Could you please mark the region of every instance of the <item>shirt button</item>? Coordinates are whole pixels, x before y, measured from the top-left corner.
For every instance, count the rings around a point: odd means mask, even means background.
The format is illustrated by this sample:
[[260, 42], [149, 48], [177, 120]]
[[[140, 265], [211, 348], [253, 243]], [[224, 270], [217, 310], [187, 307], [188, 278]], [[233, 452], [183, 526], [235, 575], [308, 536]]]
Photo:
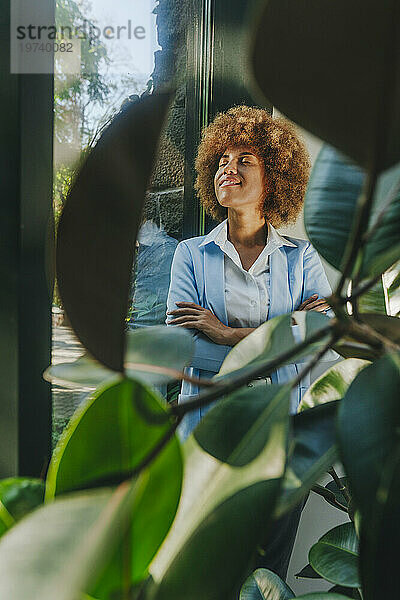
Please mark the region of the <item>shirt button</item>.
[[256, 301], [254, 300], [252, 300], [250, 304], [252, 305], [250, 306], [255, 306], [256, 305]]

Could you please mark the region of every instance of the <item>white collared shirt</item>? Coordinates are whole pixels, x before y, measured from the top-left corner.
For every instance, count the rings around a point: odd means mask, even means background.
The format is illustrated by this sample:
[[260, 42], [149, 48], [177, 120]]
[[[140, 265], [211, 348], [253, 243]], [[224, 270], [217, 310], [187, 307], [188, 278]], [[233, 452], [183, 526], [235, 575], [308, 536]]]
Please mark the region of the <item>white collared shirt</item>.
[[295, 245], [282, 237], [269, 223], [267, 242], [263, 250], [247, 272], [243, 267], [239, 255], [233, 244], [227, 239], [227, 220], [225, 220], [212, 231], [207, 237], [207, 241], [213, 240], [221, 249], [224, 253], [224, 277], [225, 301], [229, 327], [257, 327], [268, 319], [269, 303], [269, 280], [270, 276], [269, 257], [275, 250], [283, 245]]

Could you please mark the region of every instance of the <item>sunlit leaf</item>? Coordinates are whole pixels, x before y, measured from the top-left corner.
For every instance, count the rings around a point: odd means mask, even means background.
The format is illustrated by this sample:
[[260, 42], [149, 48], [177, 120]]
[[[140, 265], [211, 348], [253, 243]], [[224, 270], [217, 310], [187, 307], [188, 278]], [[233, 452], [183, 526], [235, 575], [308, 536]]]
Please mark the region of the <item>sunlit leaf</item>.
[[[126, 379], [96, 392], [73, 417], [60, 439], [51, 461], [47, 482], [46, 497], [49, 501], [54, 495], [81, 488], [116, 483], [129, 476], [159, 443], [172, 427], [166, 413], [166, 408], [162, 399], [139, 382]], [[148, 468], [148, 483], [137, 506], [131, 525], [129, 541], [132, 563], [130, 575], [132, 584], [143, 577], [151, 560], [167, 533], [176, 513], [182, 485], [183, 467], [180, 445], [175, 435]], [[99, 599], [107, 598], [107, 594], [121, 586], [123, 561], [118, 556], [109, 564], [93, 595]], [[154, 423], [147, 422], [149, 417], [155, 419]]]
[[335, 365], [323, 373], [320, 377], [316, 379], [304, 395], [298, 409], [298, 412], [329, 402], [343, 398], [350, 384], [358, 373], [370, 363], [367, 361], [356, 359], [347, 359]]
[[[304, 341], [319, 330], [328, 326], [330, 321], [329, 317], [315, 311], [297, 311], [291, 314], [282, 315], [267, 321], [233, 347], [226, 357], [218, 373], [218, 377], [226, 375], [230, 373], [265, 360], [272, 360], [293, 347], [296, 343], [292, 330], [292, 315], [296, 321], [299, 332], [299, 342]], [[325, 343], [329, 332], [321, 339], [298, 353], [288, 361], [283, 361], [282, 365], [297, 360]]]
[[281, 580], [279, 576], [270, 570], [261, 568], [253, 572], [244, 583], [240, 592], [239, 600], [289, 600], [295, 597], [294, 593], [285, 582]]
[[36, 597], [45, 600], [75, 600], [96, 576], [105, 564], [125, 531], [136, 502], [145, 487], [145, 477], [132, 486], [125, 484], [121, 485], [115, 493], [108, 489], [75, 493], [37, 509], [15, 526], [0, 540], [0, 597], [16, 600], [31, 600]]
[[[206, 415], [196, 431], [185, 443], [185, 476], [183, 493], [176, 520], [171, 530], [151, 567], [151, 572], [158, 583], [155, 599], [219, 600], [223, 597], [232, 597], [238, 593], [257, 545], [264, 539], [267, 526], [271, 518], [285, 463], [285, 452], [290, 392], [288, 386], [267, 386], [267, 390], [255, 387], [243, 389], [222, 401]], [[244, 415], [249, 407], [249, 414], [243, 427], [239, 424], [232, 430], [226, 428], [226, 421], [233, 407], [238, 417], [240, 406]], [[220, 444], [216, 443], [218, 431], [224, 441]]]

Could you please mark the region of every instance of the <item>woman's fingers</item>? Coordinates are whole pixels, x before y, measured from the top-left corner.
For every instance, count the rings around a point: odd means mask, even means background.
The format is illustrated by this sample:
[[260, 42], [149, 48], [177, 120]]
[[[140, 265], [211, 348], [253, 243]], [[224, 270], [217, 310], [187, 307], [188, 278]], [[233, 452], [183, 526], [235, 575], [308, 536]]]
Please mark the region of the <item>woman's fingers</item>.
[[305, 308], [305, 310], [314, 310], [319, 308], [322, 306], [329, 308], [329, 306], [326, 301], [326, 300], [322, 298], [308, 304]]
[[312, 296], [303, 301], [303, 303], [299, 306], [297, 310], [301, 310], [300, 311], [305, 309], [307, 305], [314, 301], [318, 298], [318, 294], [313, 294]]
[[193, 322], [198, 321], [198, 317], [193, 315], [185, 315], [173, 319], [169, 321], [169, 324], [177, 324], [185, 322]]
[[167, 311], [166, 315], [186, 315], [184, 314], [191, 315], [199, 315], [201, 311], [205, 310], [203, 308], [202, 310], [200, 306], [199, 308], [181, 308], [170, 311]]

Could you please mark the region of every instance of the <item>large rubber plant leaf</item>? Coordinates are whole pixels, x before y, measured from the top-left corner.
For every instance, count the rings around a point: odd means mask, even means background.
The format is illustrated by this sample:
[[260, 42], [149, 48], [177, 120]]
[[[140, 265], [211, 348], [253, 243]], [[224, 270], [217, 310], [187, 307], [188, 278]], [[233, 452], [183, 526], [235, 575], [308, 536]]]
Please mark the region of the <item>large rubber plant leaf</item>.
[[400, 360], [398, 354], [383, 357], [361, 371], [352, 382], [339, 406], [338, 417], [338, 432], [340, 453], [356, 505], [361, 514], [361, 522], [368, 523], [374, 509], [373, 499], [376, 495], [384, 465], [396, 445], [400, 420], [400, 406], [398, 400], [398, 391], [400, 387]]
[[[374, 574], [367, 572], [378, 552], [383, 552], [379, 560], [391, 563], [391, 557], [385, 554], [397, 547], [399, 531], [396, 514], [393, 518], [393, 529], [389, 528], [386, 516], [390, 517], [393, 505], [398, 503], [397, 479], [393, 478], [393, 472], [398, 477], [396, 460], [398, 445], [398, 432], [400, 424], [400, 411], [398, 399], [398, 392], [400, 384], [400, 354], [396, 353], [383, 357], [361, 372], [353, 382], [347, 392], [338, 414], [338, 429], [341, 456], [356, 505], [361, 517], [360, 535], [361, 555], [361, 571], [365, 596], [369, 600], [376, 597], [377, 589], [381, 590], [383, 584], [390, 587], [390, 582], [383, 582], [379, 573], [386, 573], [386, 568], [381, 561], [378, 565], [374, 563]], [[380, 527], [390, 532], [382, 547]], [[351, 423], [354, 427], [350, 433]]]
[[125, 343], [125, 324], [135, 243], [140, 222], [145, 193], [150, 177], [160, 134], [171, 97], [171, 93], [165, 92], [145, 97], [129, 106], [117, 116], [103, 134], [78, 174], [69, 194], [60, 219], [57, 237], [57, 276], [60, 295], [65, 309], [76, 335], [94, 358], [111, 370], [122, 372], [124, 367]]
[[314, 570], [318, 573], [325, 579], [330, 582], [348, 587], [356, 588], [360, 587], [360, 582], [358, 570], [358, 540], [353, 523], [349, 522], [338, 526], [332, 529], [322, 536], [317, 543], [312, 546], [309, 553], [309, 561]]
[[267, 569], [260, 568], [253, 572], [244, 583], [240, 592], [239, 600], [289, 600], [295, 597], [294, 593], [278, 575]]
[[378, 171], [390, 167], [400, 160], [400, 60], [398, 26], [400, 20], [399, 3], [395, 0], [384, 0], [378, 4], [375, 0], [354, 0], [350, 3], [345, 0], [268, 0], [264, 4], [253, 39], [252, 58], [255, 80], [266, 98], [283, 113], [310, 132], [338, 148], [365, 168], [376, 150]]
[[[305, 341], [319, 330], [328, 327], [330, 318], [315, 311], [296, 311], [295, 313], [278, 316], [265, 322], [232, 348], [226, 357], [218, 373], [218, 377], [225, 376], [233, 372], [252, 367], [258, 363], [276, 359], [280, 355], [289, 350], [297, 343]], [[318, 341], [301, 350], [288, 360], [283, 360], [282, 364], [295, 361], [316, 350], [326, 342], [329, 331]], [[296, 319], [298, 335], [296, 341], [292, 327], [292, 317]]]
[[15, 525], [15, 523], [38, 506], [43, 503], [45, 487], [43, 481], [39, 479], [17, 477], [0, 480], [0, 536], [8, 529]]
[[314, 381], [303, 396], [298, 408], [298, 413], [319, 405], [343, 398], [349, 386], [358, 373], [370, 363], [364, 360], [352, 358], [339, 362], [330, 368]]
[[124, 483], [114, 492], [110, 489], [102, 489], [71, 494], [37, 509], [16, 525], [0, 539], [0, 597], [16, 600], [30, 600], [38, 598], [42, 600], [76, 600], [98, 574], [121, 539], [129, 523], [132, 512], [146, 485], [146, 475], [132, 484]]
[[[116, 483], [129, 476], [156, 447], [172, 428], [162, 399], [139, 382], [127, 379], [107, 387], [94, 394], [73, 417], [61, 437], [53, 455], [47, 479], [46, 496], [47, 501], [60, 494], [75, 489]], [[129, 535], [129, 544], [132, 557], [131, 584], [145, 576], [147, 567], [167, 533], [175, 516], [180, 496], [183, 474], [183, 465], [180, 445], [176, 436], [172, 435], [169, 442], [148, 467], [148, 483], [134, 514]], [[121, 584], [121, 562], [117, 557], [110, 565], [94, 596], [104, 599], [110, 589], [117, 589]]]
[[[354, 220], [357, 210], [357, 204], [365, 178], [365, 172], [332, 147], [324, 145], [318, 155], [311, 174], [306, 193], [304, 212], [304, 217], [307, 233], [315, 248], [331, 265], [340, 270], [343, 266], [343, 260], [347, 245], [350, 239]], [[382, 210], [387, 207], [385, 214], [375, 232], [371, 237], [365, 248], [361, 276], [374, 276], [390, 267], [400, 256], [400, 163], [381, 174], [377, 181], [373, 199], [373, 204], [368, 226], [373, 226]], [[396, 247], [399, 255], [396, 259]], [[380, 267], [376, 268], [378, 259]]]
[[395, 598], [398, 594], [398, 583], [396, 575], [398, 567], [398, 546], [400, 539], [400, 517], [399, 513], [400, 491], [400, 447], [398, 443], [391, 455], [386, 459], [376, 496], [373, 500], [374, 510], [366, 527], [362, 527], [361, 540], [361, 563], [363, 586], [363, 599], [370, 600], [377, 598]]
[[[182, 372], [184, 367], [190, 362], [193, 350], [193, 338], [188, 331], [178, 328], [163, 326], [154, 326], [126, 332], [127, 346], [124, 361], [125, 373], [129, 377], [154, 386], [164, 384], [177, 378], [177, 372]], [[116, 377], [116, 373], [105, 367], [88, 355], [84, 355], [74, 362], [62, 363], [50, 366], [44, 373], [44, 378], [50, 381], [71, 387], [75, 386], [93, 388], [111, 381]]]
[[[285, 464], [285, 456], [290, 390], [287, 386], [268, 386], [243, 389], [223, 400], [206, 414], [203, 420], [185, 443], [185, 477], [181, 503], [173, 526], [150, 569], [158, 585], [155, 600], [171, 599], [216, 600], [238, 594], [252, 557], [259, 543], [263, 540], [274, 510], [274, 506]], [[245, 424], [239, 424], [240, 405], [247, 415]], [[222, 442], [217, 445], [218, 431]], [[233, 410], [237, 418], [229, 418]], [[235, 419], [236, 427], [230, 427]]]
[[337, 456], [335, 422], [337, 410], [337, 402], [333, 401], [327, 404], [313, 408], [291, 417], [292, 432], [289, 445], [287, 464], [283, 481], [276, 507], [276, 516], [280, 517], [300, 502], [318, 479], [334, 464]]

